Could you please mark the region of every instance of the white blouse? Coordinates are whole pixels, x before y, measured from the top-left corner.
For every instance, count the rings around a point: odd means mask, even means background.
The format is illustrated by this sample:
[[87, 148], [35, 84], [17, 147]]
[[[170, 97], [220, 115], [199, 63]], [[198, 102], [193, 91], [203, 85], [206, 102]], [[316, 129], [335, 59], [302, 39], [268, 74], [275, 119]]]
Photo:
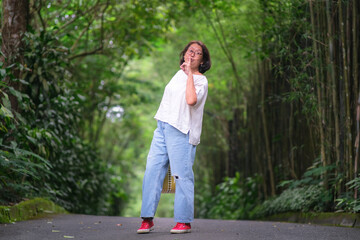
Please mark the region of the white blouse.
[[185, 96], [187, 79], [188, 77], [183, 70], [179, 70], [173, 77], [167, 85], [164, 92], [159, 108], [154, 118], [161, 121], [166, 122], [185, 134], [189, 133], [189, 143], [193, 145], [198, 145], [200, 142], [200, 138], [202, 127], [203, 112], [208, 90], [208, 83], [207, 78], [203, 75], [193, 75], [197, 98], [197, 102], [193, 107], [187, 104]]

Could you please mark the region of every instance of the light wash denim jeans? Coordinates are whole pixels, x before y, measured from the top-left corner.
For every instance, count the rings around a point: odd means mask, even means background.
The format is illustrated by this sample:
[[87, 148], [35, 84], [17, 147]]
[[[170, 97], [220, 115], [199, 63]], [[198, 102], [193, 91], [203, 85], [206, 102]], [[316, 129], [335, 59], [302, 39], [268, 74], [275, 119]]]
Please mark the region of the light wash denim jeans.
[[171, 167], [172, 174], [175, 178], [176, 186], [174, 208], [174, 219], [176, 222], [189, 223], [194, 220], [194, 176], [192, 168], [194, 162], [196, 150], [196, 146], [189, 143], [189, 134], [184, 134], [169, 124], [159, 120], [154, 134], [147, 160], [146, 169], [143, 181], [142, 200], [141, 217], [154, 217], [160, 199], [163, 181], [167, 171], [169, 162]]

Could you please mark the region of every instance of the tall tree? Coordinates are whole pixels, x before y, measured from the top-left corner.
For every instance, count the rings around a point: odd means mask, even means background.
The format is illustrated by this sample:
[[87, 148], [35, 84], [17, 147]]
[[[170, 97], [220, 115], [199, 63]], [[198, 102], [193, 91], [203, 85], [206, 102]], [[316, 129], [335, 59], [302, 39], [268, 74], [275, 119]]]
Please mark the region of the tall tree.
[[[14, 63], [18, 62], [23, 64], [23, 41], [22, 41], [24, 34], [26, 31], [29, 20], [29, 0], [3, 0], [2, 3], [3, 13], [2, 36], [2, 44], [1, 48], [2, 54], [1, 59], [4, 64], [2, 67], [4, 68], [10, 66]], [[10, 81], [10, 78], [7, 78], [8, 84], [10, 86], [17, 90], [20, 90], [21, 84], [18, 80], [21, 73], [19, 69], [12, 68], [14, 69], [12, 73], [15, 81]], [[14, 95], [10, 95], [10, 99], [13, 111], [18, 111], [18, 101]]]

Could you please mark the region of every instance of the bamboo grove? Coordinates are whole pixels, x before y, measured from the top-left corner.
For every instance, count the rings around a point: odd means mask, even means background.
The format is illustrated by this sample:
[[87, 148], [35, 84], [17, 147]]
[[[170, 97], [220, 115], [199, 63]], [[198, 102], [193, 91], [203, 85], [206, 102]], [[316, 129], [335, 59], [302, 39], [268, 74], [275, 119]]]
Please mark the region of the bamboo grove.
[[[276, 0], [272, 1], [258, 1], [261, 11], [258, 29], [261, 33], [258, 38], [259, 49], [249, 59], [248, 76], [249, 88], [239, 100], [233, 100], [229, 105], [232, 113], [223, 130], [228, 147], [219, 151], [228, 156], [222, 159], [216, 154], [207, 155], [209, 165], [218, 168], [212, 172], [211, 180], [218, 183], [226, 176], [235, 177], [236, 172], [240, 172], [244, 180], [248, 177], [260, 176], [258, 192], [266, 199], [279, 194], [287, 188], [287, 184], [294, 181], [300, 184], [310, 184], [310, 178], [323, 187], [330, 194], [332, 199], [326, 210], [334, 210], [339, 199], [347, 195], [352, 199], [357, 199], [357, 191], [351, 183], [358, 181], [359, 115], [359, 19], [360, 7], [358, 2], [350, 0], [342, 1], [321, 0], [289, 1]], [[218, 119], [212, 118], [210, 122], [216, 128], [221, 125]], [[236, 86], [230, 94], [237, 94]], [[216, 26], [221, 30], [221, 23]], [[244, 84], [243, 79], [238, 85]]]

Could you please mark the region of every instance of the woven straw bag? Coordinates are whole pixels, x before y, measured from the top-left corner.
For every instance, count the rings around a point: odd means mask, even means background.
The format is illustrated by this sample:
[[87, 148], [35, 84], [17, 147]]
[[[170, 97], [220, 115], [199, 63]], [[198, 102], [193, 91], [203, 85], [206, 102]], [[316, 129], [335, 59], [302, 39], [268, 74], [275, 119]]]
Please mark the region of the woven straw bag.
[[173, 176], [171, 176], [171, 170], [169, 165], [169, 167], [163, 183], [162, 193], [175, 193], [175, 177]]

